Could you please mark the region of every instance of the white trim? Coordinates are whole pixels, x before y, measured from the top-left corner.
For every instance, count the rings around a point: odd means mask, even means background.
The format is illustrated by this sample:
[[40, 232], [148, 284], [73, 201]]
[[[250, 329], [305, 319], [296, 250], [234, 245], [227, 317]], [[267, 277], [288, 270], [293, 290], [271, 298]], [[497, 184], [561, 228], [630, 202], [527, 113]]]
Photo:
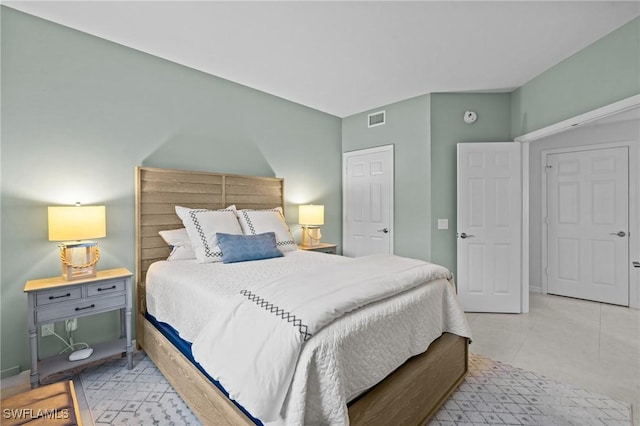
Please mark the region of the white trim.
[[638, 94], [613, 103], [605, 106], [576, 116], [571, 118], [540, 129], [534, 131], [515, 138], [515, 142], [530, 142], [562, 132], [584, 124], [640, 106], [640, 94]]
[[629, 238], [629, 254], [630, 258], [629, 267], [629, 283], [630, 287], [629, 292], [629, 308], [640, 309], [640, 273], [633, 265], [633, 261], [640, 261], [640, 140], [630, 141], [629, 152], [629, 179], [630, 183], [629, 190], [630, 194], [629, 205], [629, 214], [630, 218], [629, 229], [630, 233]]
[[532, 285], [530, 287], [530, 291], [531, 293], [542, 294], [542, 290], [540, 286]]
[[529, 241], [530, 237], [529, 232], [529, 195], [528, 191], [529, 187], [530, 172], [529, 161], [529, 151], [530, 147], [529, 143], [521, 143], [521, 167], [522, 179], [521, 184], [523, 189], [522, 194], [522, 210], [521, 231], [522, 235], [521, 242], [521, 272], [522, 276], [521, 281], [521, 313], [529, 313], [530, 272], [530, 258]]
[[391, 180], [390, 191], [391, 193], [389, 198], [390, 206], [389, 218], [390, 230], [389, 235], [390, 253], [393, 254], [395, 245], [394, 240], [395, 231], [394, 212], [395, 175], [395, 160], [394, 145], [390, 144], [381, 146], [358, 150], [343, 152], [342, 157], [342, 205], [342, 236], [343, 234], [342, 246], [344, 251], [347, 236], [346, 229], [347, 220], [346, 213], [346, 204], [347, 164], [347, 158], [356, 156], [382, 152], [389, 152], [391, 156], [390, 166]]
[[[638, 149], [638, 141], [629, 140], [625, 141], [546, 149], [541, 151], [541, 167], [546, 166], [546, 157], [551, 154], [575, 152], [620, 147], [627, 147], [629, 151], [629, 238], [629, 308], [640, 309], [640, 283], [636, 276], [632, 262], [634, 253], [633, 239], [637, 239], [640, 234], [640, 190], [640, 149]], [[542, 179], [541, 198], [542, 235], [541, 248], [542, 254], [541, 263], [542, 293], [547, 295], [548, 291], [547, 263], [548, 245], [546, 216], [547, 208], [547, 175], [544, 171], [541, 175]]]
[[541, 230], [542, 234], [541, 239], [541, 257], [540, 261], [541, 265], [541, 290], [542, 294], [547, 294], [548, 284], [547, 267], [548, 269], [547, 254], [548, 243], [547, 232], [547, 219], [546, 215], [547, 209], [547, 184], [546, 161], [547, 151], [541, 151], [541, 161], [540, 166], [545, 169], [541, 172], [541, 206], [541, 217], [542, 223]]
[[348, 151], [343, 152], [343, 157], [347, 157], [359, 155], [364, 155], [379, 152], [389, 151], [394, 152], [394, 144], [389, 144], [387, 145], [383, 145], [375, 147], [363, 149]]

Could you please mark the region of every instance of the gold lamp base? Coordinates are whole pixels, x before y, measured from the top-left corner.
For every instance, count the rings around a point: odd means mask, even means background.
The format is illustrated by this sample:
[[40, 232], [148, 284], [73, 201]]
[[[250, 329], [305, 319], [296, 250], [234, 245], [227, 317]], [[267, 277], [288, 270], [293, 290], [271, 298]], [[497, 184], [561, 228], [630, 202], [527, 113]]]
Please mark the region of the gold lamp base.
[[311, 247], [316, 246], [320, 244], [321, 234], [319, 226], [302, 226], [302, 245]]
[[96, 241], [86, 241], [82, 242], [72, 242], [59, 244], [62, 270], [62, 276], [68, 281], [80, 279], [95, 277], [97, 272], [96, 265], [100, 257], [100, 253]]

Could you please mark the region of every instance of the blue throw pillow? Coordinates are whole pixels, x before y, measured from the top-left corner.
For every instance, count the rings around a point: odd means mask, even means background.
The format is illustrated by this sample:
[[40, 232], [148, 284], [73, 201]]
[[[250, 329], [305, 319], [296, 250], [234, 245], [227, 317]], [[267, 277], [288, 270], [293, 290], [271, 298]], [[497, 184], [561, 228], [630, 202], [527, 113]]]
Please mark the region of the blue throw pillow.
[[223, 263], [232, 263], [245, 261], [266, 259], [280, 257], [284, 256], [278, 248], [274, 231], [255, 235], [239, 235], [220, 233], [216, 233], [217, 240], [222, 253], [222, 259]]

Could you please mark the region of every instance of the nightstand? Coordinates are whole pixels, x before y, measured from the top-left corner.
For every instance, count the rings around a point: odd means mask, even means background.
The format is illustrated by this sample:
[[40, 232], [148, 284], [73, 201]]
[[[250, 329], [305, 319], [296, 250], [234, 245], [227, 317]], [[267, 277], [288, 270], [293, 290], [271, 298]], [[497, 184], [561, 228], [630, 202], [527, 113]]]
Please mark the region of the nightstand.
[[330, 254], [337, 254], [337, 245], [335, 244], [319, 243], [318, 245], [312, 246], [306, 246], [302, 245], [298, 246], [299, 249], [309, 251], [320, 252]]
[[[27, 281], [24, 290], [28, 297], [28, 326], [31, 361], [31, 375], [30, 379], [32, 388], [39, 386], [40, 378], [62, 371], [73, 368], [115, 355], [126, 352], [129, 370], [133, 367], [132, 358], [133, 351], [132, 340], [132, 273], [124, 268], [98, 271], [96, 277], [68, 281], [61, 276], [49, 278]], [[120, 309], [121, 336], [117, 339], [92, 345], [93, 351], [91, 356], [83, 360], [68, 361], [68, 353], [40, 360], [38, 350], [37, 327], [49, 323], [107, 312]]]

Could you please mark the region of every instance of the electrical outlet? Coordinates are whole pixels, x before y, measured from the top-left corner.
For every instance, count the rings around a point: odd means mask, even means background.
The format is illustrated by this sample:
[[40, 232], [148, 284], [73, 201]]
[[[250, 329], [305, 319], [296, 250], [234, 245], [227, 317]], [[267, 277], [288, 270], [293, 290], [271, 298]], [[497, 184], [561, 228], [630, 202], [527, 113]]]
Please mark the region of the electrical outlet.
[[65, 328], [67, 332], [74, 331], [77, 329], [77, 318], [72, 318], [74, 319], [66, 320], [65, 323]]
[[54, 324], [52, 323], [48, 323], [50, 324], [43, 324], [41, 327], [41, 336], [46, 337], [44, 336], [49, 336], [54, 334]]

